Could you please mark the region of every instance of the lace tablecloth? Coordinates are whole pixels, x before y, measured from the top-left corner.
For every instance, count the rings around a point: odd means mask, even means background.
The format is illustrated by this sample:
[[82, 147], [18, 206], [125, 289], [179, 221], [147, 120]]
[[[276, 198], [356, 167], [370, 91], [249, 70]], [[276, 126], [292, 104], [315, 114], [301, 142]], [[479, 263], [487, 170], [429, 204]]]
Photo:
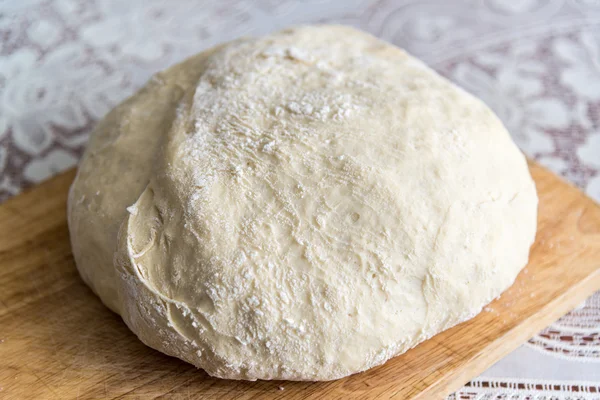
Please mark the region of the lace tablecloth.
[[[140, 87], [152, 73], [214, 44], [243, 35], [266, 33], [294, 23], [333, 22], [354, 25], [408, 50], [449, 78], [485, 100], [500, 116], [523, 151], [584, 190], [600, 202], [600, 0], [423, 0], [305, 0], [209, 1], [185, 0], [126, 0], [0, 0], [0, 202], [30, 186], [76, 164], [94, 123], [113, 106]], [[600, 291], [566, 316], [560, 319], [451, 397], [461, 399], [600, 399]]]

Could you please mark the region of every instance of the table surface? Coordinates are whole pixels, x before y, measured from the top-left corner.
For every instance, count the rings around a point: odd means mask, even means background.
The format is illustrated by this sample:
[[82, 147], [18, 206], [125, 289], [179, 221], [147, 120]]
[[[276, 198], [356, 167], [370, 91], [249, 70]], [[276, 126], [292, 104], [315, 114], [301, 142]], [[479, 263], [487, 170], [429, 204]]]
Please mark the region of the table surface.
[[[370, 32], [411, 52], [453, 81], [482, 98], [500, 117], [524, 152], [600, 201], [600, 0], [467, 0], [461, 1], [429, 0], [417, 1], [401, 0], [273, 0], [201, 2], [194, 0], [165, 1], [161, 0], [23, 0], [0, 3], [0, 202], [24, 189], [76, 164], [95, 122], [117, 103], [136, 90], [154, 72], [214, 44], [243, 35], [259, 35], [293, 24], [328, 22], [349, 24]], [[512, 399], [600, 399], [600, 293], [596, 294], [456, 393], [456, 399], [491, 399], [510, 394]]]

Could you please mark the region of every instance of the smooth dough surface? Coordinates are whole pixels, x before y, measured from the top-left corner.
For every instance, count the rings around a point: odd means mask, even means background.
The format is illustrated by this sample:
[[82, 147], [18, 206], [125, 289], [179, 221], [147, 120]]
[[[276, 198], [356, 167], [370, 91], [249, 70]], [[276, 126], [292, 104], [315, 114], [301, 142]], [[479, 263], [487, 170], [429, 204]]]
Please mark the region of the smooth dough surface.
[[110, 308], [119, 314], [145, 344], [196, 365], [214, 376], [235, 379], [329, 380], [366, 370], [473, 316], [509, 286], [526, 263], [536, 230], [537, 196], [525, 160], [496, 116], [482, 103], [401, 50], [357, 30], [340, 26], [310, 26], [293, 28], [261, 38], [240, 39], [198, 55], [155, 76], [145, 88], [111, 112], [94, 132], [69, 196], [69, 221], [74, 254], [81, 276]]

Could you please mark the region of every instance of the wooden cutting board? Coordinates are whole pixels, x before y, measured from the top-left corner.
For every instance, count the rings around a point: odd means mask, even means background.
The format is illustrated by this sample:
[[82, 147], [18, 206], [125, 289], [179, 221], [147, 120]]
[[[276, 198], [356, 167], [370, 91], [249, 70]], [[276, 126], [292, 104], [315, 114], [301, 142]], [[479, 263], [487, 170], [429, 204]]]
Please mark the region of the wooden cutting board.
[[431, 339], [380, 367], [338, 381], [313, 383], [263, 381], [249, 382], [214, 379], [184, 362], [163, 355], [143, 345], [126, 327], [119, 317], [105, 308], [79, 278], [71, 254], [66, 221], [66, 196], [75, 171], [70, 171], [0, 205], [0, 399], [7, 399], [259, 399], [301, 399], [316, 398], [339, 399], [442, 399], [582, 301], [600, 286], [600, 207], [579, 191], [536, 164], [529, 164], [540, 196], [538, 235], [532, 249], [530, 262], [512, 287], [475, 318]]

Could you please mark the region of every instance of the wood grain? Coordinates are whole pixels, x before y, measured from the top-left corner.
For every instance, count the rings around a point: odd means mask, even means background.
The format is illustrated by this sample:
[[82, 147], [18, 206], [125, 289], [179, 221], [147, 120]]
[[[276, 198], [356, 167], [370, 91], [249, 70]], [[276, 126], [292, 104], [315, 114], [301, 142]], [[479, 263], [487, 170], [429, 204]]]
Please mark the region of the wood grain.
[[497, 360], [582, 301], [600, 286], [600, 207], [577, 190], [537, 165], [531, 163], [530, 168], [536, 182], [540, 198], [538, 236], [532, 249], [530, 263], [511, 288], [477, 317], [437, 336], [378, 368], [337, 381], [316, 383], [263, 381], [247, 382], [214, 379], [179, 360], [165, 356], [145, 346], [127, 329], [118, 316], [107, 310], [79, 278], [71, 256], [66, 219], [66, 195], [75, 171], [67, 172], [0, 206], [0, 398], [5, 399], [281, 399], [350, 399], [440, 399], [483, 371]]

